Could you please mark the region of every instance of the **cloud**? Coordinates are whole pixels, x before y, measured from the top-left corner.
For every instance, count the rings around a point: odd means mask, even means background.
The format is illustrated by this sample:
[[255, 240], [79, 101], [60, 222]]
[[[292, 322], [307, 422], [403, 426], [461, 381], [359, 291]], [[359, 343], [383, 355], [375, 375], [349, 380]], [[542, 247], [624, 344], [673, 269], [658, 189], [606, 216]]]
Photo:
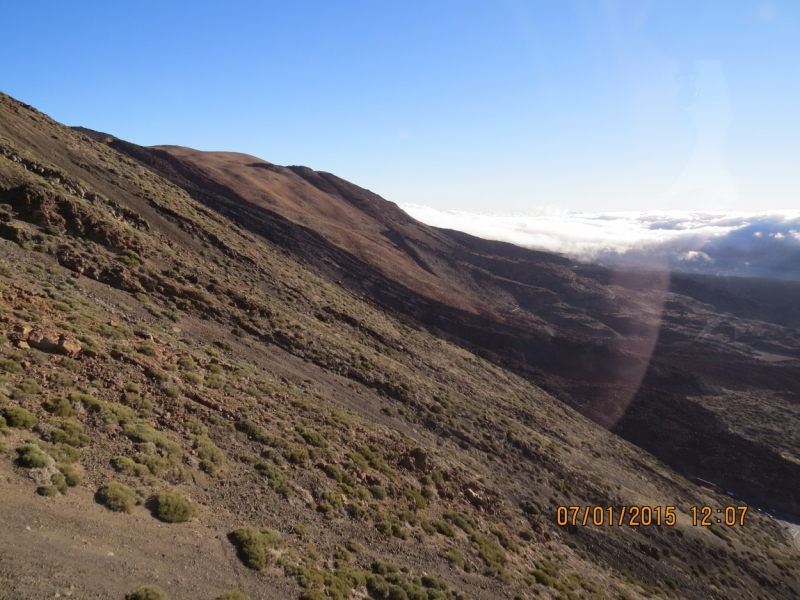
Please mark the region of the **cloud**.
[[800, 211], [767, 211], [754, 213], [713, 211], [667, 211], [588, 213], [546, 209], [524, 214], [478, 213], [439, 210], [419, 205], [407, 204], [400, 206], [411, 216], [431, 226], [462, 231], [483, 238], [509, 242], [520, 246], [563, 254], [578, 260], [616, 266], [640, 266], [729, 275], [761, 276], [800, 280]]

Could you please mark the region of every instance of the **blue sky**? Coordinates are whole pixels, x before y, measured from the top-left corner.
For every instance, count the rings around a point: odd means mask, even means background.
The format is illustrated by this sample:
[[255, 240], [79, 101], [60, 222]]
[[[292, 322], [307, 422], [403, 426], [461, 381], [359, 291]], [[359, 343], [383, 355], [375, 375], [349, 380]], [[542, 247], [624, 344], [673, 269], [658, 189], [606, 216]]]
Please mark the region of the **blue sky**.
[[30, 0], [3, 4], [0, 43], [0, 89], [66, 123], [97, 129], [143, 145], [176, 144], [208, 150], [242, 151], [279, 164], [301, 164], [335, 173], [395, 202], [474, 211], [527, 211], [550, 207], [595, 211], [666, 209], [755, 210], [799, 208], [800, 202], [800, 4], [795, 1], [528, 1], [410, 0], [254, 2], [160, 1], [117, 2]]

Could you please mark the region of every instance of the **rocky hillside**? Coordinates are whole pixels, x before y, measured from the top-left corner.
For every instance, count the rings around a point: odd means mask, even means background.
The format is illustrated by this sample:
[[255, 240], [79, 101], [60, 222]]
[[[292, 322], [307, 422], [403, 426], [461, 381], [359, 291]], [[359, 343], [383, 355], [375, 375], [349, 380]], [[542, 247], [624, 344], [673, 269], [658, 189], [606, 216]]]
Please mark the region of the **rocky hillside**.
[[[644, 356], [656, 348], [657, 315], [643, 309], [664, 302], [677, 312], [695, 300], [674, 306], [636, 281], [603, 283], [604, 273], [582, 274], [566, 261], [426, 228], [375, 196], [329, 175], [233, 155], [202, 155], [182, 148], [142, 149], [114, 139], [68, 128], [6, 96], [0, 96], [0, 498], [0, 598], [121, 598], [143, 585], [159, 586], [170, 598], [649, 598], [792, 598], [798, 595], [799, 556], [781, 527], [752, 507], [741, 525], [693, 526], [691, 506], [740, 507], [739, 501], [697, 487], [663, 463], [563, 404], [564, 398], [581, 407], [580, 385], [613, 391], [621, 379], [692, 403], [722, 419], [712, 400], [748, 394], [684, 374], [678, 366], [648, 370]], [[676, 508], [673, 526], [590, 525], [557, 523], [558, 506], [613, 507]], [[765, 365], [790, 352], [794, 333], [785, 325], [756, 322], [772, 329]], [[617, 428], [639, 434], [635, 412], [626, 408], [632, 394], [618, 403]], [[281, 192], [259, 198], [241, 172], [273, 180]], [[737, 431], [733, 425], [724, 432], [763, 448], [766, 431]], [[779, 464], [794, 464], [791, 445], [767, 441]], [[614, 324], [584, 317], [600, 305], [616, 307]], [[706, 336], [743, 355], [745, 351], [713, 331]], [[597, 377], [567, 376], [574, 365]], [[405, 221], [389, 231], [386, 219]]]

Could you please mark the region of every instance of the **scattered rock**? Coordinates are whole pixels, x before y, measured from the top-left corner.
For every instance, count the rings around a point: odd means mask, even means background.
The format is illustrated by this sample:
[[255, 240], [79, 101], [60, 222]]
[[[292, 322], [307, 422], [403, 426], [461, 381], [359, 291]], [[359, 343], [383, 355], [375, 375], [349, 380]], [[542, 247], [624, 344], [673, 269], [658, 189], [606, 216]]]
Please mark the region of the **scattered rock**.
[[399, 462], [400, 466], [410, 471], [414, 471], [427, 474], [433, 470], [433, 465], [425, 450], [419, 447], [411, 450], [402, 456]]

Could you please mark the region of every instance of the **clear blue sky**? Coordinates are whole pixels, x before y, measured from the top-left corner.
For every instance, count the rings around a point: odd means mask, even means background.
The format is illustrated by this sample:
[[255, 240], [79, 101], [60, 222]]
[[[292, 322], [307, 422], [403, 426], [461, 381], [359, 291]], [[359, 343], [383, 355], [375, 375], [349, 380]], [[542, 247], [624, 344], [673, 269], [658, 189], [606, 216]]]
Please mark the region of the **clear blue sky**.
[[800, 207], [800, 2], [762, 1], [489, 0], [239, 1], [52, 1], [4, 2], [0, 17], [0, 89], [66, 123], [101, 130], [143, 145], [172, 144], [249, 153], [279, 164], [301, 164], [340, 175], [397, 202], [467, 210], [524, 211], [549, 206], [598, 211], [664, 208], [715, 208], [751, 210]]

